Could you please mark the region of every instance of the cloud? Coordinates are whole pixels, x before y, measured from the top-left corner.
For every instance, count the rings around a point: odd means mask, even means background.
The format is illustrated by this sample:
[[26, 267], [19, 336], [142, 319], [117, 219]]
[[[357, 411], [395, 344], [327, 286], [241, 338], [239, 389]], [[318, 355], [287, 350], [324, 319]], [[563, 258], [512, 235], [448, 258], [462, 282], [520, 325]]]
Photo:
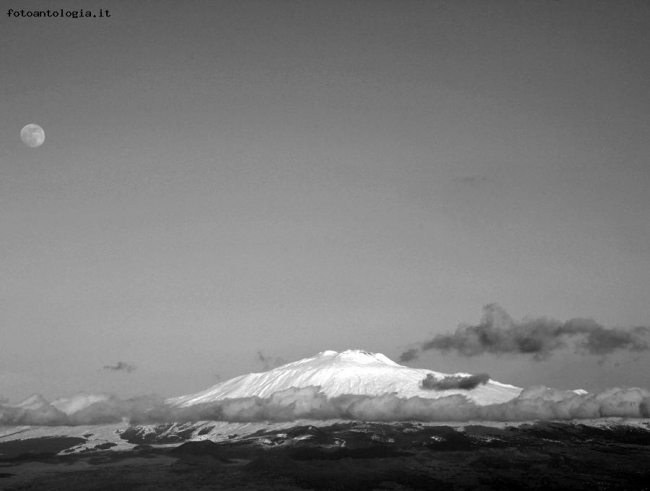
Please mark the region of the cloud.
[[117, 423], [127, 420], [132, 424], [146, 424], [213, 420], [235, 422], [290, 421], [301, 419], [330, 420], [335, 419], [374, 421], [418, 421], [429, 422], [452, 421], [504, 421], [589, 419], [607, 417], [650, 418], [650, 391], [640, 388], [613, 388], [592, 394], [561, 390], [541, 386], [524, 389], [519, 396], [505, 403], [486, 405], [478, 405], [462, 395], [428, 398], [417, 397], [401, 398], [393, 394], [374, 396], [348, 394], [329, 398], [317, 386], [288, 389], [274, 394], [267, 398], [249, 397], [222, 400], [185, 407], [176, 407], [155, 396], [145, 396], [124, 400], [106, 395], [91, 398], [87, 395], [73, 396], [81, 399], [65, 407], [76, 408], [68, 414], [40, 397], [26, 407], [0, 405], [0, 425], [84, 425]]
[[399, 361], [403, 363], [411, 361], [418, 358], [418, 350], [414, 348], [412, 348], [402, 353], [399, 358]]
[[258, 350], [256, 354], [258, 360], [261, 364], [264, 371], [267, 371], [287, 363], [284, 359], [279, 357], [273, 358], [264, 354], [262, 350]]
[[131, 421], [167, 421], [171, 419], [172, 409], [161, 397], [153, 395], [142, 396], [124, 400], [109, 394], [91, 394], [81, 393], [68, 398], [60, 398], [50, 403], [40, 395], [32, 396], [26, 400], [16, 405], [0, 405], [0, 425], [24, 425], [57, 426], [91, 425], [119, 423], [126, 420]]
[[432, 374], [428, 374], [420, 383], [420, 387], [424, 389], [440, 391], [453, 389], [470, 390], [474, 389], [479, 385], [485, 385], [490, 380], [490, 376], [486, 373], [481, 373], [479, 374], [463, 376], [459, 375], [452, 375], [437, 379]]
[[463, 356], [469, 357], [485, 354], [527, 354], [537, 361], [547, 359], [554, 351], [567, 347], [571, 341], [575, 351], [580, 354], [605, 356], [619, 350], [640, 352], [650, 349], [646, 337], [650, 332], [650, 328], [641, 326], [630, 329], [607, 328], [590, 319], [575, 318], [563, 323], [546, 317], [514, 321], [505, 310], [496, 304], [490, 304], [484, 307], [481, 321], [476, 325], [460, 325], [454, 333], [440, 334], [420, 345], [419, 349], [410, 349], [401, 354], [400, 361], [409, 361], [415, 359], [421, 351], [435, 350], [449, 352], [454, 351]]
[[111, 366], [112, 365], [107, 365], [103, 367], [104, 370], [113, 371], [122, 371], [127, 373], [131, 373], [136, 370], [135, 366], [126, 362], [120, 361], [115, 365]]

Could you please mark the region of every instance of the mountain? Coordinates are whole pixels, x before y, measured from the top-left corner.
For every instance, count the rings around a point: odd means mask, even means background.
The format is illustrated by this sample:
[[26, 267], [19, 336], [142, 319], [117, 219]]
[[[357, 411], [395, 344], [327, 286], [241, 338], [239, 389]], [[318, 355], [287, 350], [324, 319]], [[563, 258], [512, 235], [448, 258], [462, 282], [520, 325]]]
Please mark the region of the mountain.
[[110, 401], [111, 397], [107, 394], [92, 394], [81, 392], [69, 397], [55, 399], [51, 404], [58, 409], [67, 415], [72, 415], [94, 404]]
[[28, 410], [37, 410], [50, 405], [49, 401], [39, 394], [33, 394], [33, 395], [24, 400], [17, 404], [13, 405], [13, 407]]
[[384, 355], [361, 350], [348, 350], [343, 352], [325, 351], [313, 357], [307, 358], [281, 366], [265, 372], [243, 375], [215, 385], [201, 392], [170, 399], [166, 401], [178, 407], [184, 407], [226, 399], [250, 397], [255, 396], [265, 398], [277, 392], [292, 388], [302, 388], [317, 385], [328, 398], [346, 394], [377, 396], [393, 393], [402, 398], [418, 397], [427, 398], [437, 398], [460, 393], [479, 405], [507, 402], [520, 394], [521, 388], [486, 379], [471, 390], [461, 389], [433, 390], [422, 388], [422, 381], [426, 378], [437, 381], [445, 379], [467, 379], [471, 375], [466, 373], [447, 374], [425, 369], [411, 368], [397, 364]]

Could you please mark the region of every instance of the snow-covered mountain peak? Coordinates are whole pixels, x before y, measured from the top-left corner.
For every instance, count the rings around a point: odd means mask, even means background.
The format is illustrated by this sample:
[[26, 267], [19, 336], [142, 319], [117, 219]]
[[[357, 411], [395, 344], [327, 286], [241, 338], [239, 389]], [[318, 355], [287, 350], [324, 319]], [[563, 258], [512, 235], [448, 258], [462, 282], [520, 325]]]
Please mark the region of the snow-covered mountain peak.
[[49, 405], [49, 402], [40, 394], [33, 394], [33, 395], [22, 401], [14, 406], [14, 407], [26, 409], [37, 409]]
[[375, 365], [379, 366], [384, 365], [392, 367], [403, 367], [380, 353], [373, 353], [368, 351], [356, 349], [351, 349], [340, 352], [329, 350], [324, 351], [315, 356], [294, 362], [276, 368], [273, 370], [290, 370], [300, 367], [304, 369], [308, 367], [338, 367], [347, 366], [351, 368], [358, 366]]
[[[425, 378], [439, 380], [449, 375], [425, 369], [411, 368], [397, 364], [384, 355], [361, 350], [348, 350], [340, 352], [328, 350], [311, 357], [283, 365], [268, 371], [240, 376], [215, 385], [201, 392], [171, 399], [168, 402], [178, 406], [188, 406], [231, 398], [260, 397], [266, 398], [275, 393], [292, 388], [317, 387], [328, 397], [335, 397], [346, 394], [377, 396], [388, 394], [394, 394], [400, 397], [436, 398], [456, 394], [461, 394], [480, 404], [504, 402], [515, 397], [521, 392], [520, 388], [490, 380], [470, 390], [462, 389], [432, 390], [424, 387], [422, 383]], [[455, 374], [463, 377], [468, 374]]]
[[397, 367], [401, 366], [396, 363], [381, 353], [374, 353], [363, 350], [354, 349], [352, 350], [348, 350], [338, 353], [335, 351], [326, 351], [321, 354], [329, 357], [338, 359], [350, 363], [355, 363], [364, 365], [371, 364], [382, 364]]

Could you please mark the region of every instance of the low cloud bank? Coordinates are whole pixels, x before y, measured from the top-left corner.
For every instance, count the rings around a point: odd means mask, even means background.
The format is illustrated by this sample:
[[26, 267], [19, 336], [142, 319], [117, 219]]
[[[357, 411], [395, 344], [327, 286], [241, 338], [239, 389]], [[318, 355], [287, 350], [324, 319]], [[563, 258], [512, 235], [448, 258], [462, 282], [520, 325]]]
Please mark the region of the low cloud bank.
[[525, 319], [519, 322], [513, 320], [502, 307], [496, 304], [484, 306], [482, 320], [476, 325], [460, 325], [454, 333], [437, 335], [432, 339], [423, 343], [419, 347], [406, 350], [400, 357], [400, 362], [406, 362], [416, 359], [421, 352], [432, 350], [447, 352], [456, 352], [460, 355], [469, 357], [486, 354], [527, 354], [537, 361], [546, 359], [554, 352], [567, 346], [572, 343], [576, 353], [592, 355], [606, 356], [616, 351], [640, 352], [649, 350], [648, 336], [650, 332], [650, 327], [640, 326], [631, 329], [607, 328], [590, 319], [577, 318], [562, 322], [546, 317], [541, 318]]
[[420, 384], [420, 387], [424, 389], [440, 391], [453, 389], [470, 390], [474, 389], [479, 385], [485, 385], [490, 380], [490, 376], [486, 373], [465, 376], [457, 375], [450, 375], [438, 380], [432, 374], [428, 374]]
[[67, 426], [109, 424], [125, 421], [136, 421], [145, 417], [152, 422], [159, 421], [166, 421], [171, 414], [170, 408], [160, 396], [142, 396], [125, 400], [109, 394], [79, 394], [68, 398], [58, 399], [50, 403], [41, 396], [33, 396], [17, 405], [0, 405], [0, 425], [22, 425]]
[[393, 394], [379, 396], [345, 395], [329, 398], [318, 387], [292, 388], [274, 394], [268, 398], [252, 397], [229, 399], [186, 407], [174, 407], [155, 395], [122, 400], [109, 395], [91, 396], [84, 394], [50, 403], [41, 398], [25, 406], [0, 405], [0, 425], [85, 425], [118, 423], [124, 421], [136, 424], [214, 420], [235, 422], [288, 421], [299, 419], [341, 419], [375, 421], [421, 421], [426, 422], [461, 421], [515, 421], [545, 419], [586, 419], [606, 417], [650, 418], [650, 391], [640, 388], [612, 388], [596, 393], [578, 393], [539, 386], [526, 389], [510, 402], [480, 406], [459, 394], [436, 398], [400, 398]]

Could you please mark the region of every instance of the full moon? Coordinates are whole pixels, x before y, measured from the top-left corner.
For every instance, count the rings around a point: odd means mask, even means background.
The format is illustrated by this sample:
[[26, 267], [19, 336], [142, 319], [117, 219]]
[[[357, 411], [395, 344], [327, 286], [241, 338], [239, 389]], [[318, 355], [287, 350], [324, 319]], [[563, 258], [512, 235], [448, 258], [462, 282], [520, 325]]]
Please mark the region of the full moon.
[[21, 138], [24, 143], [28, 146], [33, 148], [38, 147], [44, 143], [45, 137], [44, 131], [39, 125], [33, 124], [28, 124], [23, 127], [20, 133]]

